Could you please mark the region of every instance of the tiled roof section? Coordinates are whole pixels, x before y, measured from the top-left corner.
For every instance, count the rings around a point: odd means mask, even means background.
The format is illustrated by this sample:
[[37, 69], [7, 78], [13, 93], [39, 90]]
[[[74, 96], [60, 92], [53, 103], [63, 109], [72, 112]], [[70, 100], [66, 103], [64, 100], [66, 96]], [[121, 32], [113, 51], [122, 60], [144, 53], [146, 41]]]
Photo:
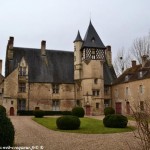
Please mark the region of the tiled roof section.
[[41, 56], [40, 49], [22, 48], [20, 48], [14, 47], [14, 58], [11, 63], [11, 68], [13, 71], [16, 67], [17, 68], [19, 62], [21, 61], [22, 57], [24, 57], [28, 65], [29, 69], [29, 82], [40, 82], [47, 83], [45, 82], [52, 83], [73, 83], [74, 81], [74, 65], [73, 67], [74, 61], [73, 63], [74, 57], [73, 52], [64, 51], [46, 50], [46, 56]]
[[114, 81], [117, 77], [116, 78], [116, 74], [114, 70], [113, 66], [108, 66], [108, 65], [105, 61], [103, 70], [104, 72], [104, 84], [107, 85], [112, 85]]
[[87, 47], [98, 48], [105, 49], [106, 48], [100, 38], [92, 24], [90, 20], [90, 23], [85, 36], [84, 39], [83, 47]]
[[79, 29], [78, 31], [77, 36], [74, 42], [83, 41], [80, 34]]
[[[130, 82], [143, 79], [150, 78], [150, 61], [149, 59], [143, 68], [142, 65], [137, 65], [133, 67], [126, 69], [121, 76], [120, 76], [115, 80], [114, 84], [120, 84], [128, 82]], [[142, 75], [141, 77], [140, 75], [140, 71]], [[126, 81], [126, 77], [128, 76], [128, 78]]]

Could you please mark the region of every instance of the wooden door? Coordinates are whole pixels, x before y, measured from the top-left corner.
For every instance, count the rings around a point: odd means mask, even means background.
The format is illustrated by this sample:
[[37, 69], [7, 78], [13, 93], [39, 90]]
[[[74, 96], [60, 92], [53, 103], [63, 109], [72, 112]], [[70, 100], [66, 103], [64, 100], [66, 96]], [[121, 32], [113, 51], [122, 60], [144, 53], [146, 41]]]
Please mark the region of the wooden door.
[[91, 114], [91, 107], [90, 106], [86, 106], [86, 115], [90, 116], [89, 115]]
[[122, 106], [121, 102], [117, 102], [116, 105], [116, 114], [121, 114], [122, 112]]
[[10, 110], [10, 116], [14, 116], [14, 107], [11, 107]]

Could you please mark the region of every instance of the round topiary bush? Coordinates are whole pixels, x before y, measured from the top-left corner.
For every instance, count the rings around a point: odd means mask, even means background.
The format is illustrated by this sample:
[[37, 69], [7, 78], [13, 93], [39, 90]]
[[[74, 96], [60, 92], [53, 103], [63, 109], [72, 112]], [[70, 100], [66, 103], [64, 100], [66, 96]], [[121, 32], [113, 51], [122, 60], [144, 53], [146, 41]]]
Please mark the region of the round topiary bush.
[[44, 115], [45, 114], [44, 111], [40, 110], [36, 110], [35, 112], [34, 110], [34, 116], [37, 118], [42, 118]]
[[57, 128], [63, 130], [75, 130], [79, 128], [80, 126], [80, 119], [79, 118], [75, 116], [67, 115], [68, 116], [63, 116], [59, 117], [56, 121]]
[[14, 126], [13, 125], [9, 118], [5, 116], [2, 114], [0, 114], [0, 147], [5, 146], [13, 146], [14, 142], [14, 138], [15, 134]]
[[4, 115], [5, 117], [6, 115], [6, 108], [4, 106], [0, 105], [0, 114]]
[[84, 117], [85, 113], [84, 109], [81, 107], [74, 107], [72, 110], [72, 115], [75, 116], [80, 117]]
[[125, 128], [127, 125], [128, 121], [127, 117], [124, 116], [119, 114], [114, 114], [110, 115], [105, 116], [104, 120], [103, 118], [103, 123], [105, 127], [118, 128]]
[[114, 108], [110, 107], [106, 107], [104, 110], [104, 115], [106, 116], [111, 114], [115, 114], [115, 112]]

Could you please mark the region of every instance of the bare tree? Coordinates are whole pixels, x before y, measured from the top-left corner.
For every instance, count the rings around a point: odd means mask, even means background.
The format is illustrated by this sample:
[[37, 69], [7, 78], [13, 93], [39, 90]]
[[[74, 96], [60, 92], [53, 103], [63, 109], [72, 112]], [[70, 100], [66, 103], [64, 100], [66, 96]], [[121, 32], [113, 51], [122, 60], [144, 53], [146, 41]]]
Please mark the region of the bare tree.
[[150, 150], [150, 124], [149, 126], [150, 118], [150, 109], [149, 98], [147, 102], [147, 100], [145, 101], [144, 102], [144, 109], [140, 107], [142, 106], [136, 106], [138, 107], [134, 108], [131, 107], [133, 114], [133, 116], [136, 122], [137, 130], [134, 132], [135, 138], [139, 139], [140, 143], [139, 141], [139, 146], [141, 150]]
[[132, 46], [130, 50], [131, 54], [138, 62], [140, 65], [142, 62], [142, 57], [143, 55], [147, 55], [150, 56], [150, 34], [147, 36], [143, 36], [145, 37], [135, 39]]
[[130, 58], [128, 54], [125, 50], [124, 48], [123, 48], [119, 50], [115, 59], [114, 60], [114, 66], [117, 76], [121, 75], [124, 70], [130, 66], [131, 59]]

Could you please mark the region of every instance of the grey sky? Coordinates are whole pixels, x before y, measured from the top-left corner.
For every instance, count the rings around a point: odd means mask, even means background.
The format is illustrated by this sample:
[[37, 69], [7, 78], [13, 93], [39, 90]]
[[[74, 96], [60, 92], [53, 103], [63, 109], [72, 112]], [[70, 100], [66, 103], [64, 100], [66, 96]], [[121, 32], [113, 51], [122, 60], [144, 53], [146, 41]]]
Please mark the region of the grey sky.
[[[115, 56], [117, 50], [123, 47], [128, 50], [132, 43], [135, 38], [140, 37], [147, 35], [150, 30], [150, 0], [0, 0], [0, 59], [3, 59], [3, 65], [4, 62], [6, 47], [9, 36], [14, 36], [15, 39], [14, 44], [17, 47], [27, 47], [40, 48], [41, 40], [47, 40], [47, 49], [69, 50], [73, 52], [73, 41], [76, 36], [78, 28], [83, 39], [89, 23], [90, 17], [91, 16], [92, 23], [102, 40], [105, 45], [111, 45], [112, 47], [113, 56]], [[3, 69], [3, 75], [4, 73], [4, 67]]]

